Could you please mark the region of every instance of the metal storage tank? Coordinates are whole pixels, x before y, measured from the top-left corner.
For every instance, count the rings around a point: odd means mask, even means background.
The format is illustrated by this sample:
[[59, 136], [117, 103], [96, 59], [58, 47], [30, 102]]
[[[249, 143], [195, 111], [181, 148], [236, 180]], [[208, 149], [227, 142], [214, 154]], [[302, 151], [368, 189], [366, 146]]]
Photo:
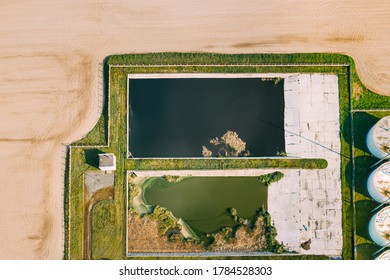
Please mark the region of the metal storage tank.
[[369, 150], [371, 154], [380, 159], [382, 159], [390, 156], [390, 116], [386, 116], [378, 121], [369, 131], [366, 138], [366, 143]]
[[378, 245], [382, 247], [390, 245], [390, 206], [387, 206], [375, 214], [371, 219], [369, 223], [369, 234], [372, 240]]
[[367, 188], [368, 192], [373, 199], [379, 203], [390, 203], [390, 162], [386, 162], [381, 165], [371, 173], [367, 180]]
[[390, 250], [388, 250], [384, 252], [375, 259], [377, 260], [390, 260]]

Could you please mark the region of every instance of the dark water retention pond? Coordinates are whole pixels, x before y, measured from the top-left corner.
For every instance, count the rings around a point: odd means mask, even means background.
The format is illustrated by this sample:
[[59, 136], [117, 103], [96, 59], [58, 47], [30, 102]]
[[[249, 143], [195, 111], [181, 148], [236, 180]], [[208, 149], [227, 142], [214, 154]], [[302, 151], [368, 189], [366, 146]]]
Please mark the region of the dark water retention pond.
[[284, 132], [284, 104], [283, 87], [284, 81], [280, 80], [276, 85], [274, 80], [264, 81], [260, 78], [163, 78], [159, 79], [129, 79], [129, 150], [134, 158], [155, 157], [163, 158], [178, 157], [202, 157], [202, 145], [209, 145], [209, 140], [224, 135], [228, 130], [236, 132], [241, 139], [246, 143], [246, 147], [252, 157], [273, 156], [285, 151]]
[[257, 177], [190, 177], [176, 183], [168, 183], [163, 177], [155, 177], [147, 180], [144, 184], [147, 184], [144, 193], [144, 198], [148, 205], [159, 205], [168, 209], [178, 218], [182, 218], [193, 229], [206, 233], [213, 232], [223, 227], [230, 226], [234, 226], [236, 223], [228, 214], [226, 210], [231, 207], [236, 208], [240, 217], [247, 218], [253, 217], [258, 209], [263, 206], [267, 209], [267, 187], [259, 181]]

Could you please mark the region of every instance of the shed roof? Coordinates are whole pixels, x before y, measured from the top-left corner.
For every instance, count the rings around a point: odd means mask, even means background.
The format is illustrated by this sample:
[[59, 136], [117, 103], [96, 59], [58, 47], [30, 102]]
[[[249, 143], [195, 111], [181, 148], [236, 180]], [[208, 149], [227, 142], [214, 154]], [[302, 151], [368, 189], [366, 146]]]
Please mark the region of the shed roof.
[[99, 165], [100, 167], [109, 166], [115, 166], [115, 161], [116, 159], [114, 154], [112, 153], [106, 153], [102, 154], [99, 154]]

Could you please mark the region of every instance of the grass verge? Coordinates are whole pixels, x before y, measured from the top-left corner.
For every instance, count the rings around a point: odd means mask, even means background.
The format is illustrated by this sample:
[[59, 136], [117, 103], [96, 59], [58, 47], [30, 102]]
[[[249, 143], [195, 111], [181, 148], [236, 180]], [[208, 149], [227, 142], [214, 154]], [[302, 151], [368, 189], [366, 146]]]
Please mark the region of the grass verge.
[[275, 168], [286, 169], [291, 168], [314, 169], [323, 169], [327, 167], [327, 161], [324, 159], [316, 159], [280, 158], [276, 159], [266, 158], [250, 159], [246, 158], [240, 159], [212, 159], [209, 158], [205, 159], [128, 159], [126, 163], [126, 170], [183, 170], [206, 169], [235, 169], [258, 168]]
[[122, 220], [117, 216], [115, 204], [113, 201], [104, 200], [99, 202], [93, 207], [92, 216], [92, 253], [93, 259], [116, 259], [121, 258], [121, 255], [117, 253], [120, 252], [123, 245], [118, 239], [113, 239], [112, 236], [116, 236], [121, 233], [116, 231], [120, 228], [117, 223]]

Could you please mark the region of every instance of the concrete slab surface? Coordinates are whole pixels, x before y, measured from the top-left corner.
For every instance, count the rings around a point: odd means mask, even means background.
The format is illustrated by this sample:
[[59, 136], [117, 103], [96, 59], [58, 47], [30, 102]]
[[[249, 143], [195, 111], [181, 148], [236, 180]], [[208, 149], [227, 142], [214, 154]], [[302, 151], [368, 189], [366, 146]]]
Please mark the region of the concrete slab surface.
[[[339, 136], [339, 106], [338, 79], [337, 75], [321, 74], [298, 74], [285, 78], [285, 130], [286, 152], [288, 156], [307, 158], [325, 158], [328, 162], [328, 167], [323, 170], [307, 170], [289, 171], [285, 173], [285, 178], [269, 188], [268, 198], [269, 212], [278, 231], [277, 239], [285, 244], [288, 250], [304, 254], [321, 254], [339, 256], [342, 252], [341, 193], [340, 166], [340, 152], [341, 148]], [[300, 244], [311, 239], [310, 250], [304, 250]]]

